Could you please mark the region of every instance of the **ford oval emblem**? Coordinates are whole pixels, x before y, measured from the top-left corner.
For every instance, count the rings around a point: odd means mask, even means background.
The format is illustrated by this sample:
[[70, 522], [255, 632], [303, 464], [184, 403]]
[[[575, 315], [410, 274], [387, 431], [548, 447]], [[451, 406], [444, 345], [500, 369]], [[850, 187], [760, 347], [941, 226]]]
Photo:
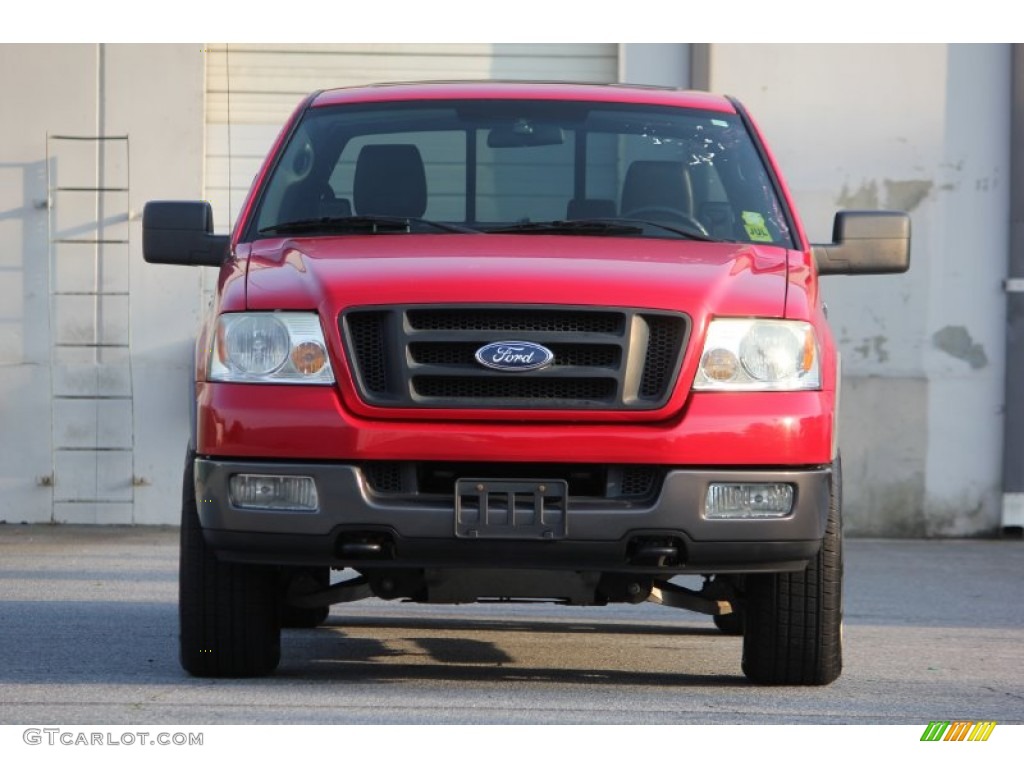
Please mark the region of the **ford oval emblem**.
[[478, 349], [475, 355], [477, 361], [485, 367], [500, 371], [515, 372], [537, 370], [550, 365], [554, 359], [554, 353], [542, 345], [531, 342], [521, 341], [501, 341], [488, 344]]

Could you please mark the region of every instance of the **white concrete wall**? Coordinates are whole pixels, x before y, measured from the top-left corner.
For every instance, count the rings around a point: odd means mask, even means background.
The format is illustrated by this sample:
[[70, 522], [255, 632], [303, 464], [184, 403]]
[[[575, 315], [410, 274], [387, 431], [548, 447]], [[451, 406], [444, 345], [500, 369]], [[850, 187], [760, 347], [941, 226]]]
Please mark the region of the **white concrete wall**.
[[[134, 221], [132, 232], [131, 309], [135, 428], [134, 470], [138, 483], [135, 489], [133, 523], [178, 523], [180, 519], [181, 475], [188, 433], [188, 401], [192, 379], [191, 365], [195, 333], [204, 309], [200, 304], [200, 270], [181, 267], [150, 265], [143, 262], [141, 250], [141, 220]], [[199, 43], [170, 46], [118, 45], [109, 47], [108, 126], [131, 135], [133, 205], [139, 213], [146, 201], [158, 199], [199, 199], [203, 197], [204, 54]]]
[[711, 89], [740, 97], [758, 121], [782, 166], [812, 241], [828, 241], [834, 211], [843, 208], [890, 208], [910, 211], [913, 229], [912, 268], [905, 276], [827, 277], [824, 290], [845, 363], [841, 439], [846, 477], [846, 524], [849, 533], [900, 535], [954, 535], [988, 533], [999, 526], [1005, 310], [1001, 281], [1005, 276], [1008, 243], [1009, 47], [993, 45], [714, 45], [711, 49]]
[[[0, 45], [0, 89], [6, 105], [0, 124], [0, 415], [0, 520], [12, 522], [67, 522], [172, 523], [178, 519], [181, 465], [187, 434], [188, 347], [199, 317], [199, 271], [148, 266], [142, 262], [139, 213], [145, 201], [157, 198], [198, 198], [202, 196], [203, 144], [203, 56], [200, 44], [182, 45]], [[68, 266], [66, 250], [51, 248], [51, 223], [62, 232], [95, 238], [97, 229], [80, 197], [48, 191], [47, 135], [128, 135], [128, 163], [108, 160], [103, 175], [107, 183], [128, 184], [129, 192], [104, 197], [104, 207], [111, 214], [103, 236], [128, 237], [130, 245], [103, 249], [105, 288], [130, 291], [128, 297], [110, 297], [105, 318], [97, 321], [87, 298], [51, 299], [51, 284], [91, 277], [76, 266]], [[98, 334], [102, 340], [129, 340], [130, 361], [53, 365], [53, 343]], [[50, 141], [50, 167], [59, 184], [97, 178], [94, 144], [57, 145]], [[125, 454], [85, 451], [55, 459], [54, 444], [62, 441], [80, 446], [128, 445]], [[133, 400], [90, 400], [88, 394], [131, 393]], [[53, 403], [51, 391], [78, 392], [83, 399]], [[95, 496], [119, 500], [111, 504], [89, 504], [91, 484]]]

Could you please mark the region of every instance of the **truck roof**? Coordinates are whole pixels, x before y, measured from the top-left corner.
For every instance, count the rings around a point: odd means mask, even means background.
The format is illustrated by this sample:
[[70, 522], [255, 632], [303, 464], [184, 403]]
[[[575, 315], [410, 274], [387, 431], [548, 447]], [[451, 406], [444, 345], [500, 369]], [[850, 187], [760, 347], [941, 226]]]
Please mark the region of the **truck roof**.
[[661, 87], [617, 84], [609, 85], [557, 82], [468, 81], [464, 82], [421, 82], [391, 83], [332, 89], [319, 92], [313, 99], [311, 107], [318, 107], [338, 104], [383, 101], [467, 99], [540, 99], [624, 103], [639, 103], [704, 109], [728, 113], [737, 112], [732, 103], [723, 96], [700, 91], [691, 91]]

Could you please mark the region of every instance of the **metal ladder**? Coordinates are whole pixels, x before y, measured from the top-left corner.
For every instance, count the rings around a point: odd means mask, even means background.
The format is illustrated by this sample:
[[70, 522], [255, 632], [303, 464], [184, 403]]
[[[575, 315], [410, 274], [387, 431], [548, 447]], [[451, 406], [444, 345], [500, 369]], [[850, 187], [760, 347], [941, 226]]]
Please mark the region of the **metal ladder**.
[[47, 135], [47, 160], [51, 374], [53, 521], [73, 523], [133, 523], [134, 483], [134, 422], [130, 340], [129, 179], [129, 137]]

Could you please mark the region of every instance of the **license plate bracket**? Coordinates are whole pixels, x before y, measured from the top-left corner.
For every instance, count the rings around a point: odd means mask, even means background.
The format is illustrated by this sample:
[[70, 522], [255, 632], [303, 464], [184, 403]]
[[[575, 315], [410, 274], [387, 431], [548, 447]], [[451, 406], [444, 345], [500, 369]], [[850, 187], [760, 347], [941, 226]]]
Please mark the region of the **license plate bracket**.
[[455, 534], [457, 538], [474, 539], [537, 540], [563, 540], [568, 534], [568, 493], [567, 482], [563, 480], [507, 480], [464, 478], [455, 481]]

